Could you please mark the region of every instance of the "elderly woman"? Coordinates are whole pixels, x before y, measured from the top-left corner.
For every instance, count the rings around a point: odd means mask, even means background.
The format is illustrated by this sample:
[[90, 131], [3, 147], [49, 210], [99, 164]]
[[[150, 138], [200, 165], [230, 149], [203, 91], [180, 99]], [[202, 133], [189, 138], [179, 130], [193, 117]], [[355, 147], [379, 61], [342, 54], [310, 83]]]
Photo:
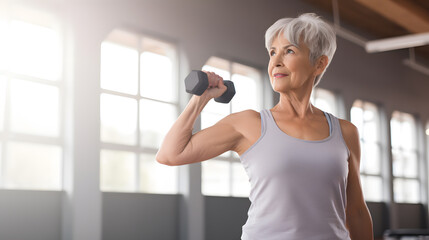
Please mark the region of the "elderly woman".
[[237, 152], [251, 182], [250, 205], [247, 221], [242, 229], [242, 240], [373, 240], [372, 221], [363, 197], [359, 175], [360, 153], [358, 130], [352, 123], [338, 118], [313, 106], [310, 100], [311, 92], [318, 83], [333, 57], [336, 47], [335, 34], [331, 27], [314, 14], [304, 14], [296, 18], [286, 18], [278, 20], [266, 31], [265, 40], [269, 56], [268, 73], [273, 90], [280, 94], [280, 101], [271, 109], [259, 112], [248, 110], [232, 114], [224, 118], [213, 126], [192, 134], [194, 122], [210, 99], [221, 96], [226, 90], [221, 77], [208, 71], [209, 87], [201, 96], [194, 95], [183, 112], [167, 134], [156, 157], [158, 162], [168, 165], [180, 165], [194, 163], [213, 158], [229, 150]]

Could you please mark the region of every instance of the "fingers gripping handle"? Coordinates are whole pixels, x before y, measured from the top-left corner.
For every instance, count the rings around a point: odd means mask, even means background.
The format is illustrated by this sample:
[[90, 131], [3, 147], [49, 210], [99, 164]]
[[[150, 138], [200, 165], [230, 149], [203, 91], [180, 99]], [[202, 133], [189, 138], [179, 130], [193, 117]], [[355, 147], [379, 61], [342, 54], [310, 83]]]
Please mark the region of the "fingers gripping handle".
[[[207, 74], [201, 71], [195, 70], [194, 70], [185, 78], [185, 82], [186, 92], [196, 95], [201, 96], [208, 87], [209, 85]], [[227, 89], [224, 94], [217, 98], [215, 98], [216, 103], [217, 102], [224, 103], [229, 103], [235, 94], [235, 88], [233, 82], [228, 80], [224, 80], [224, 84], [227, 88]]]

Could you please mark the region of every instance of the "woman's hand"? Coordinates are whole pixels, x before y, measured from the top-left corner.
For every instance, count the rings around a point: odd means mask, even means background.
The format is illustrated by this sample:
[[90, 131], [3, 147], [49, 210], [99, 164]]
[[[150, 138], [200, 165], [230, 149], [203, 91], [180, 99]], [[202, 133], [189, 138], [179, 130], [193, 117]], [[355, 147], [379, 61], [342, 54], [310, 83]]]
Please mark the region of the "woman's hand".
[[205, 72], [207, 75], [209, 84], [208, 88], [203, 94], [210, 98], [215, 98], [219, 97], [225, 93], [227, 89], [223, 82], [223, 78], [213, 72], [206, 71], [202, 71]]

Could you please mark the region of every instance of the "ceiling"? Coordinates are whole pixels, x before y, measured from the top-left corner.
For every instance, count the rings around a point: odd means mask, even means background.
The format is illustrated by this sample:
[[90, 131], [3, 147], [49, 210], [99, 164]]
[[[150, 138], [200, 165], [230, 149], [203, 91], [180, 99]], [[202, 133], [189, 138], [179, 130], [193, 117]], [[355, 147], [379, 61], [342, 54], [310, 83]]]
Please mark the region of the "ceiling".
[[[411, 34], [429, 32], [429, 0], [303, 0], [308, 3], [319, 9], [324, 10], [333, 16], [333, 3], [337, 2], [340, 24], [346, 23], [374, 37], [367, 40], [373, 40], [407, 35]], [[429, 45], [417, 47], [415, 49], [416, 56], [429, 61]]]

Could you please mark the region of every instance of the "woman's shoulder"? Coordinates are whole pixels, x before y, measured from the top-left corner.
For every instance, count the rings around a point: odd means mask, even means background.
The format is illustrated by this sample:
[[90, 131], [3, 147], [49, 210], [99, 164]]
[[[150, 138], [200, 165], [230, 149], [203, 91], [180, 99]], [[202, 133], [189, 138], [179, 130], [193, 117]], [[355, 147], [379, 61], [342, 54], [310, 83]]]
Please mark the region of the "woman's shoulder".
[[243, 121], [245, 121], [261, 119], [260, 114], [261, 113], [252, 109], [248, 109], [246, 110], [245, 110], [231, 114], [231, 117], [235, 118], [237, 120], [245, 122]]
[[343, 135], [346, 135], [343, 137], [352, 137], [350, 138], [357, 137], [358, 135], [358, 130], [356, 126], [352, 123], [349, 121], [344, 119], [338, 118], [341, 128]]
[[261, 124], [261, 116], [259, 112], [252, 109], [248, 109], [239, 112], [233, 113], [227, 116], [226, 118], [228, 118], [228, 122], [232, 124], [235, 128], [235, 129], [241, 131], [239, 132], [245, 131], [249, 131], [249, 128], [255, 127]]

